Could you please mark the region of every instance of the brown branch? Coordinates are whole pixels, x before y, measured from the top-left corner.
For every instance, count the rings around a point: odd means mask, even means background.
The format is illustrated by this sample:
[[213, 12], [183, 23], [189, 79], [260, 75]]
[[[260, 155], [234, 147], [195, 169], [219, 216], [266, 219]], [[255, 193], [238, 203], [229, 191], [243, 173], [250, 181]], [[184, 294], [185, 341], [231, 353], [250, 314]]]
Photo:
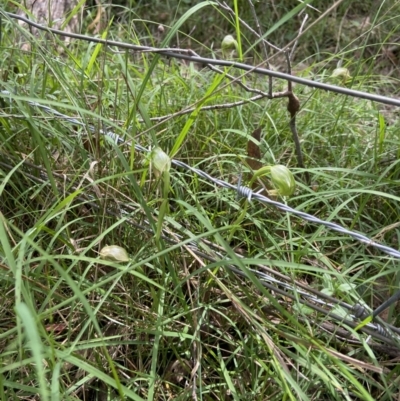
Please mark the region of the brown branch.
[[[259, 36], [260, 37], [262, 37], [262, 32], [255, 8], [253, 3], [252, 0], [248, 0], [253, 16], [255, 20]], [[268, 69], [272, 69], [271, 68], [268, 57], [268, 52], [265, 41], [263, 40], [262, 39], [261, 43], [264, 54], [265, 62]], [[269, 76], [269, 95], [272, 95], [272, 87], [273, 83], [272, 78], [273, 77]]]
[[[287, 109], [290, 114], [290, 120], [289, 124], [295, 146], [296, 153], [298, 165], [299, 167], [305, 169], [304, 164], [299, 137], [296, 124], [296, 115], [300, 108], [300, 103], [298, 98], [294, 95], [292, 86], [292, 82], [288, 81], [288, 102]], [[291, 75], [291, 66], [290, 57], [287, 51], [285, 53], [288, 69], [287, 73]], [[305, 175], [306, 181], [309, 186], [310, 183], [310, 177], [308, 172], [306, 170]]]
[[[265, 98], [265, 95], [258, 95], [251, 98], [231, 103], [219, 104], [201, 107], [199, 111], [203, 111], [218, 110], [227, 109], [236, 107], [252, 102]], [[164, 122], [170, 119], [184, 115], [189, 114], [196, 110], [196, 107], [189, 107], [168, 115], [150, 118], [150, 121], [157, 121]], [[287, 91], [273, 94], [276, 98], [281, 97], [287, 97]], [[143, 122], [141, 119], [139, 122]]]
[[298, 40], [302, 34], [306, 21], [307, 23], [308, 18], [308, 14], [306, 14], [304, 18], [300, 27], [298, 35], [296, 39], [290, 52], [290, 56], [289, 57], [291, 61], [293, 58], [294, 53], [298, 43]]

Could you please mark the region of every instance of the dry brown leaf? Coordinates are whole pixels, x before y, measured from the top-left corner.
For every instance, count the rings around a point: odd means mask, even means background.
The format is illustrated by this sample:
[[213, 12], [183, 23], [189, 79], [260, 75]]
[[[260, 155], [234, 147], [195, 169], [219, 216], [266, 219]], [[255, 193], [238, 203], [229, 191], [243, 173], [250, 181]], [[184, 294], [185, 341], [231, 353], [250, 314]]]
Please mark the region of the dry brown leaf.
[[[260, 160], [261, 158], [261, 153], [260, 149], [259, 144], [257, 144], [251, 139], [249, 139], [247, 145], [247, 159], [246, 159], [248, 164], [254, 171], [259, 169], [263, 166]], [[260, 142], [261, 134], [261, 127], [258, 127], [251, 135], [258, 143]]]

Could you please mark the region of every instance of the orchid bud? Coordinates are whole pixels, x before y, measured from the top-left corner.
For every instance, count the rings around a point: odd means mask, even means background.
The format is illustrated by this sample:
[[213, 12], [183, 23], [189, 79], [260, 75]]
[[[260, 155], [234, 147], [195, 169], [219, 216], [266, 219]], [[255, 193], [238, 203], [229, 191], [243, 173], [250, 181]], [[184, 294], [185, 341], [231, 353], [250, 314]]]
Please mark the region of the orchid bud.
[[347, 68], [339, 67], [341, 68], [336, 68], [333, 72], [331, 76], [331, 78], [338, 78], [344, 83], [345, 83], [352, 78], [348, 69]]
[[153, 150], [152, 155], [152, 163], [154, 168], [157, 172], [161, 174], [165, 172], [169, 172], [169, 171], [171, 167], [171, 161], [170, 157], [160, 148], [158, 147]]
[[119, 246], [115, 245], [110, 245], [112, 246], [106, 246], [101, 249], [100, 253], [100, 257], [105, 260], [112, 261], [120, 263], [129, 261], [129, 258], [127, 253], [125, 249]]
[[292, 173], [286, 166], [282, 165], [273, 165], [270, 169], [271, 180], [276, 189], [277, 194], [284, 196], [289, 196], [293, 194], [295, 190], [295, 181]]
[[232, 35], [229, 35], [225, 36], [221, 44], [222, 53], [226, 55], [229, 51], [237, 50], [238, 46], [238, 44], [237, 42]]

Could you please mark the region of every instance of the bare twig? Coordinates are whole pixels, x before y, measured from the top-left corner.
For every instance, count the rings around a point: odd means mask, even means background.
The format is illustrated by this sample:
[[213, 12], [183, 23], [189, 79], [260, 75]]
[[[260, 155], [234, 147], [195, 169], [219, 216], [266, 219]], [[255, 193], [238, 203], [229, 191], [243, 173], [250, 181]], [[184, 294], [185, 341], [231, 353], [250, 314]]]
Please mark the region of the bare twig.
[[[262, 37], [262, 32], [261, 28], [257, 15], [254, 5], [252, 1], [253, 0], [248, 0], [253, 16], [253, 17], [255, 20], [256, 25], [259, 36], [260, 37]], [[265, 59], [267, 64], [267, 66], [270, 70], [268, 59], [268, 53], [266, 45], [264, 40], [262, 40], [261, 43], [264, 54]]]
[[293, 40], [282, 49], [282, 51], [285, 51], [293, 45], [302, 36], [314, 26], [322, 20], [327, 15], [341, 4], [344, 0], [338, 0], [322, 14], [302, 32], [298, 34], [294, 40]]
[[293, 60], [293, 56], [298, 43], [298, 40], [302, 34], [305, 24], [308, 19], [308, 14], [305, 14], [304, 18], [303, 19], [302, 23], [300, 27], [299, 32], [292, 48], [290, 52], [290, 57], [289, 55], [290, 60]]
[[[210, 64], [205, 64], [206, 67], [219, 74], [223, 74], [224, 75], [229, 79], [230, 79], [232, 83], [236, 83], [237, 84], [241, 87], [247, 92], [256, 93], [265, 97], [272, 99], [272, 94], [264, 92], [258, 89], [251, 88], [246, 85], [239, 79], [223, 71], [209, 63]], [[191, 50], [189, 50], [189, 54], [195, 57], [201, 58], [200, 57], [195, 51]]]
[[[304, 169], [304, 163], [301, 148], [299, 137], [296, 125], [296, 115], [300, 108], [300, 103], [298, 98], [294, 95], [292, 86], [292, 82], [288, 81], [288, 102], [287, 109], [291, 116], [289, 125], [291, 130], [293, 139], [295, 146], [296, 154], [299, 167]], [[285, 51], [286, 61], [287, 59], [288, 74], [291, 74], [291, 63], [289, 54]], [[310, 179], [309, 174], [306, 170], [305, 174], [306, 182], [310, 185]]]
[[[182, 110], [167, 116], [163, 116], [161, 121], [144, 131], [140, 132], [139, 136], [142, 136], [153, 130], [167, 121], [180, 115], [188, 114], [192, 112], [196, 109], [196, 104], [200, 102], [196, 102], [187, 109]], [[199, 110], [203, 111], [215, 109], [221, 109], [240, 106], [242, 104], [241, 102], [247, 103], [249, 101], [255, 101], [269, 95], [265, 94], [262, 95], [258, 95], [253, 97], [253, 98], [242, 101], [235, 102], [230, 104], [226, 107], [223, 105], [218, 105], [204, 106]], [[281, 92], [277, 92], [272, 94], [272, 98], [277, 98], [288, 97], [288, 91], [283, 91]], [[242, 78], [245, 74], [234, 79], [238, 80]], [[221, 90], [230, 84], [220, 87]], [[158, 117], [156, 117], [151, 121], [157, 121]]]
[[[265, 95], [256, 95], [256, 96], [243, 100], [231, 103], [227, 103], [207, 106], [203, 106], [199, 111], [203, 111], [218, 110], [233, 108], [265, 98]], [[197, 107], [190, 107], [171, 114], [158, 117], [154, 117], [150, 118], [151, 121], [155, 121], [164, 122], [172, 118], [178, 117], [184, 115], [192, 113]], [[272, 94], [273, 98], [277, 98], [288, 97], [288, 91], [284, 91], [282, 92], [276, 92]], [[142, 120], [138, 121], [142, 123]]]
[[[309, 8], [310, 8], [319, 13], [321, 13], [321, 11], [314, 7], [309, 4], [307, 4], [306, 7]], [[302, 0], [298, 0], [299, 2], [304, 3], [304, 1]]]
[[[253, 3], [252, 0], [248, 0], [256, 24], [259, 36], [260, 37], [262, 37], [262, 32], [255, 8]], [[261, 43], [264, 54], [265, 62], [268, 69], [271, 69], [270, 64], [268, 58], [268, 51], [264, 40], [262, 40]], [[268, 88], [269, 92], [268, 92], [271, 97], [272, 95], [272, 84], [273, 86], [272, 78], [273, 77], [269, 76], [269, 84]]]

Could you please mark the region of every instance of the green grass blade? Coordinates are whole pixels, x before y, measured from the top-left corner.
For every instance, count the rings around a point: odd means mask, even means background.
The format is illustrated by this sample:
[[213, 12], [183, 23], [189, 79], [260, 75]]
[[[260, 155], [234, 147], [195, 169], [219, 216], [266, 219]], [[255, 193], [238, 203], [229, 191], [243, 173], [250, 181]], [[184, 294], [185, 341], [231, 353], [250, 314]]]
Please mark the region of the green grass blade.
[[45, 355], [43, 347], [35, 320], [36, 320], [27, 306], [21, 302], [16, 307], [16, 311], [20, 318], [25, 331], [25, 335], [27, 342], [27, 344], [31, 351], [35, 362], [35, 368], [39, 385], [38, 391], [40, 395], [40, 399], [44, 401], [49, 401], [49, 393], [44, 365]]

